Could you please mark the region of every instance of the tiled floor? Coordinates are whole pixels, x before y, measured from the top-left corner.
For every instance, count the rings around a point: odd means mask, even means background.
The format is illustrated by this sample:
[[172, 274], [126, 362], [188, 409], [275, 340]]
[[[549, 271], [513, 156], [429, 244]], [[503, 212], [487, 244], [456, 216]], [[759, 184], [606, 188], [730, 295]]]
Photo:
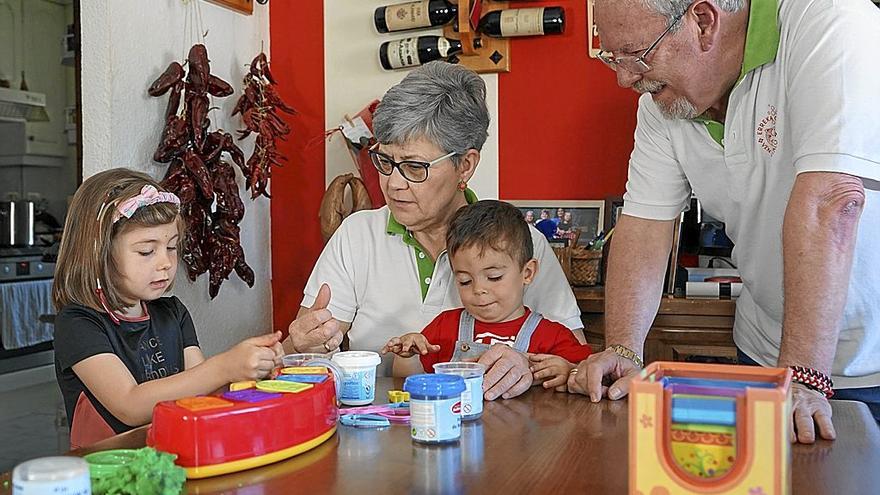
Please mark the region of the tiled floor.
[[6, 472], [22, 461], [44, 456], [60, 454], [69, 450], [69, 433], [61, 393], [55, 380], [48, 382], [0, 393], [0, 472]]

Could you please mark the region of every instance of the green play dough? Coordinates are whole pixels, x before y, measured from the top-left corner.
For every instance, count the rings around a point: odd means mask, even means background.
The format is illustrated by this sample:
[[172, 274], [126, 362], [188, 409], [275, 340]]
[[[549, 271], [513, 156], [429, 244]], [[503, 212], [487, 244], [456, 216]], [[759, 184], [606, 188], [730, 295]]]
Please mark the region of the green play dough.
[[177, 456], [146, 447], [141, 449], [127, 449], [104, 451], [86, 455], [85, 460], [89, 463], [93, 495], [176, 495], [180, 493], [186, 478], [185, 471], [173, 463]]

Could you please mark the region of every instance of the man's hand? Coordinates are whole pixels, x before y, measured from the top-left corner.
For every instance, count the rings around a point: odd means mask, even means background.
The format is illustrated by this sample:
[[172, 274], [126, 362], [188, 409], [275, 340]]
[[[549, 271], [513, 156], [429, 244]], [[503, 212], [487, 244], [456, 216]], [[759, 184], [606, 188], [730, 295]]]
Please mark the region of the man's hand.
[[335, 349], [341, 344], [343, 337], [339, 322], [333, 318], [331, 313], [327, 308], [331, 298], [330, 286], [323, 284], [311, 308], [301, 310], [296, 318], [289, 326], [289, 336], [287, 342], [292, 344], [292, 351], [302, 353], [306, 352], [327, 353]]
[[[589, 396], [592, 402], [598, 402], [601, 398], [606, 396], [613, 401], [628, 395], [629, 381], [638, 374], [640, 370], [633, 362], [620, 356], [610, 348], [604, 351], [590, 355], [587, 359], [578, 364], [577, 368], [569, 376], [567, 385], [569, 392], [578, 393]], [[613, 381], [610, 386], [606, 386], [603, 380], [607, 377]]]
[[435, 344], [430, 344], [423, 334], [416, 332], [405, 334], [399, 337], [394, 337], [387, 342], [379, 352], [383, 355], [391, 352], [403, 358], [408, 358], [417, 355], [423, 355], [440, 351], [440, 346]]
[[535, 354], [528, 357], [532, 364], [531, 369], [535, 381], [542, 382], [542, 386], [546, 389], [555, 388], [556, 391], [563, 392], [568, 391], [566, 386], [570, 372], [575, 366], [564, 358], [555, 355], [545, 354]]
[[816, 435], [815, 426], [818, 426], [820, 437], [827, 440], [833, 440], [837, 437], [832, 421], [832, 411], [829, 401], [823, 393], [808, 388], [800, 383], [792, 383], [792, 406], [793, 420], [791, 424], [791, 441], [807, 444], [815, 443]]
[[529, 368], [529, 361], [527, 356], [504, 344], [495, 344], [479, 358], [478, 362], [486, 366], [487, 370], [484, 378], [483, 387], [485, 399], [491, 401], [499, 397], [506, 399], [518, 396], [530, 388], [532, 381], [532, 374]]

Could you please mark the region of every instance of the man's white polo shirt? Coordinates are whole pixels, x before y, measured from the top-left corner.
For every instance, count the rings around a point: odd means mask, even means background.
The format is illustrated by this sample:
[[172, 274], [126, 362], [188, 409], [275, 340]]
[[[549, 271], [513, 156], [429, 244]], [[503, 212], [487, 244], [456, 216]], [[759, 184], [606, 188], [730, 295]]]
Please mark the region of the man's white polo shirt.
[[[356, 212], [345, 219], [324, 248], [305, 287], [302, 306], [312, 306], [322, 283], [327, 283], [331, 289], [330, 312], [339, 320], [352, 323], [349, 336], [352, 349], [378, 351], [390, 338], [410, 332], [419, 332], [444, 310], [462, 307], [446, 252], [442, 252], [431, 268], [430, 258], [423, 252], [409, 233], [390, 217], [390, 209], [386, 206], [379, 209]], [[539, 261], [538, 275], [525, 291], [524, 304], [537, 312], [572, 329], [583, 328], [578, 305], [555, 256], [543, 235], [531, 227], [535, 258]], [[386, 355], [380, 374], [391, 375], [391, 357]]]
[[[833, 370], [835, 387], [850, 388], [880, 385], [880, 192], [876, 191], [880, 175], [880, 65], [876, 51], [880, 45], [880, 11], [869, 2], [858, 0], [767, 0], [752, 0], [742, 76], [730, 96], [725, 125], [713, 122], [664, 119], [649, 94], [640, 97], [634, 150], [630, 162], [624, 213], [638, 217], [665, 220], [674, 219], [688, 203], [692, 189], [709, 214], [725, 222], [727, 233], [735, 244], [734, 257], [745, 284], [738, 300], [734, 336], [737, 346], [762, 365], [775, 366], [778, 355], [783, 319], [782, 221], [796, 175], [806, 172], [841, 172], [866, 179], [867, 200], [861, 219], [843, 322], [827, 322], [827, 326], [842, 325]], [[828, 249], [817, 244], [815, 250]]]

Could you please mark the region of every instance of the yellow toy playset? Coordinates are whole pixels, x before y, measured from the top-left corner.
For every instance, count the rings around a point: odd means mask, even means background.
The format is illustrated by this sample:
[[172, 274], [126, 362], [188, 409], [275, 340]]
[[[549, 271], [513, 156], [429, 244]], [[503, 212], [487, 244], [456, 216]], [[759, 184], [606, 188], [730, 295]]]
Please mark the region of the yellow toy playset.
[[786, 495], [790, 493], [790, 453], [789, 430], [791, 400], [790, 393], [791, 371], [786, 369], [687, 363], [655, 362], [645, 368], [631, 384], [629, 403], [629, 492], [633, 495], [685, 495], [710, 493], [714, 495]]

